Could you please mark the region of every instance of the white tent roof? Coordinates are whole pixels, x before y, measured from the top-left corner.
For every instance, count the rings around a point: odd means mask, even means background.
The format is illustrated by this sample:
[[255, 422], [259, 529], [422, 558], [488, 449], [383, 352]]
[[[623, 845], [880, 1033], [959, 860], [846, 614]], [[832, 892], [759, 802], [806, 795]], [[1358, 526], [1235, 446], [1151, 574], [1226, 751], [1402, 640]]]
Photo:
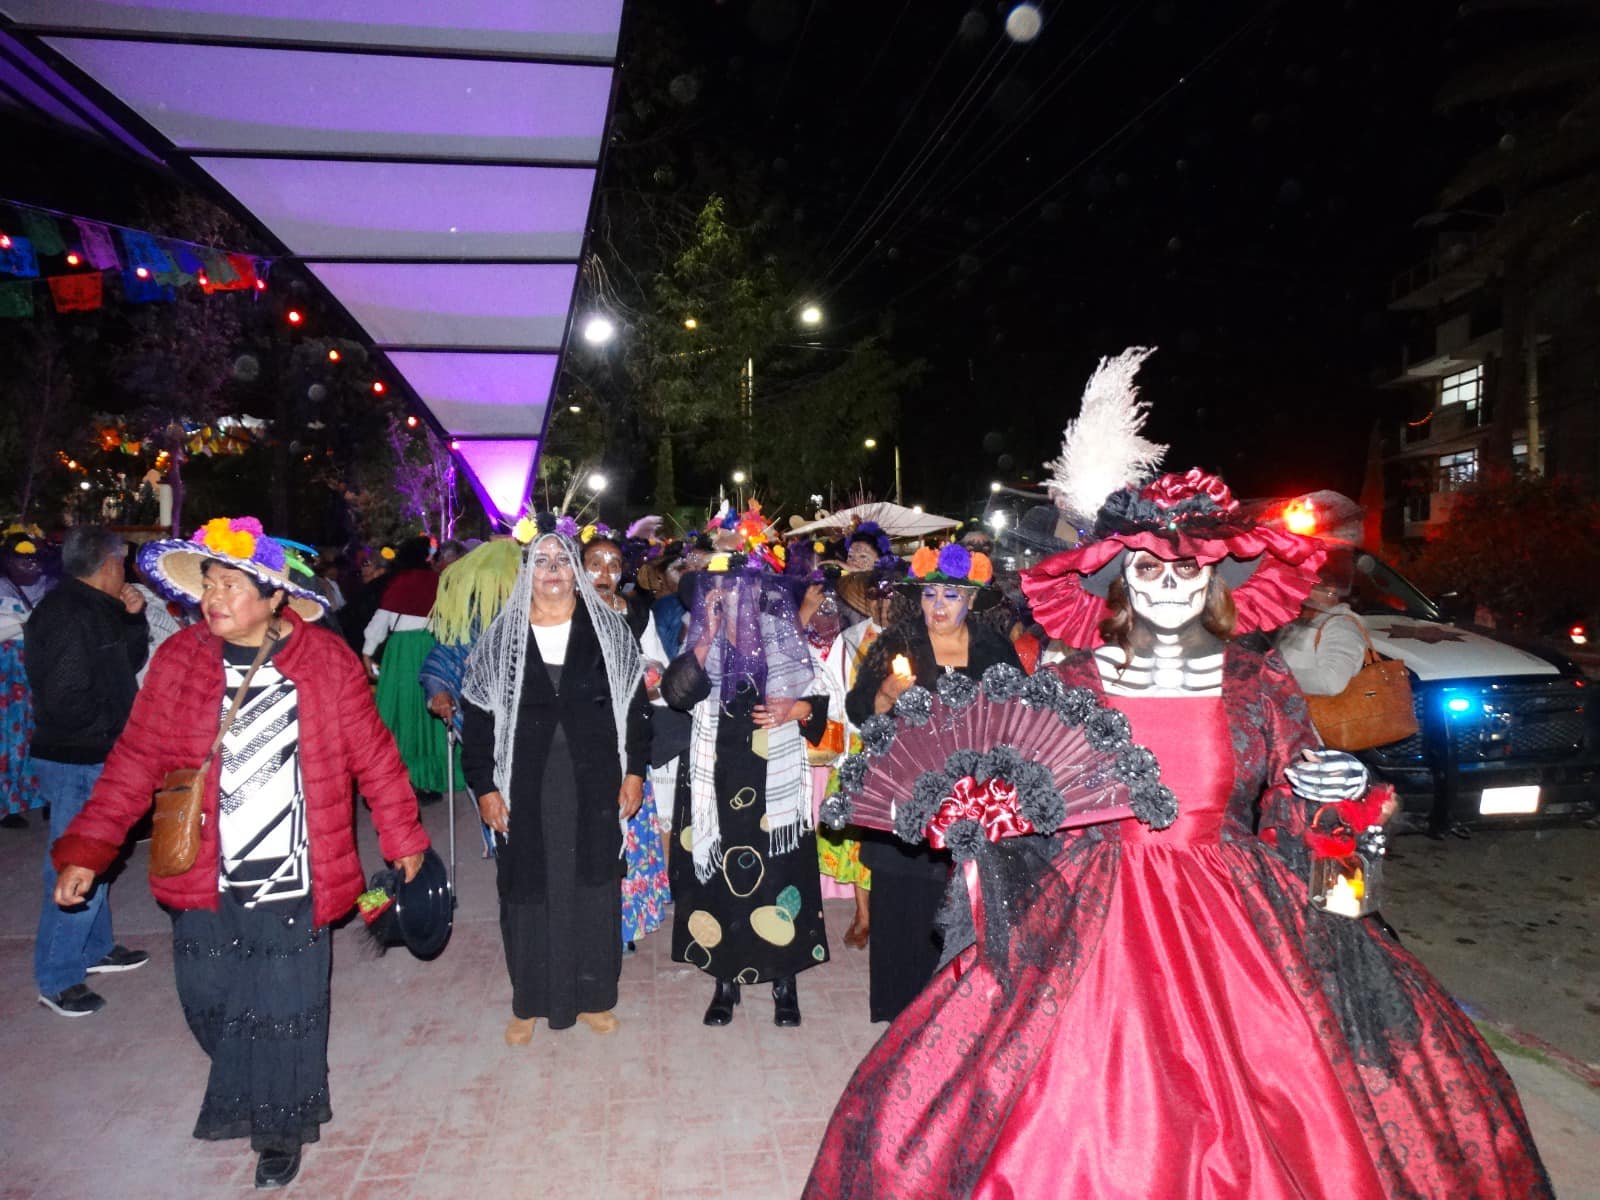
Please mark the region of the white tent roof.
[[41, 92], [33, 107], [159, 156], [180, 171], [203, 174], [269, 235], [360, 325], [391, 374], [449, 438], [491, 513], [515, 516], [529, 492], [571, 323], [576, 286], [614, 86], [622, 0], [0, 0], [11, 69], [0, 63], [0, 86], [9, 98]]
[[876, 522], [891, 538], [916, 537], [955, 528], [961, 523], [957, 520], [919, 511], [915, 509], [885, 501], [877, 501], [841, 510], [821, 519], [788, 531], [783, 536], [794, 537], [822, 531], [842, 531], [860, 522]]

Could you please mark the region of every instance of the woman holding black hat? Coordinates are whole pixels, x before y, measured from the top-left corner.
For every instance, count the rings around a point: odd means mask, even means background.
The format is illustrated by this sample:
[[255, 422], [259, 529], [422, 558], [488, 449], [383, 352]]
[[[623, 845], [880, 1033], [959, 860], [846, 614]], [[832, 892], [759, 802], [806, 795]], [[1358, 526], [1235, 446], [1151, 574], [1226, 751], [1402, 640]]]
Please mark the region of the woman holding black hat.
[[150, 880], [154, 896], [173, 913], [175, 974], [185, 1017], [212, 1066], [194, 1136], [211, 1141], [248, 1136], [257, 1153], [256, 1187], [284, 1187], [298, 1172], [303, 1144], [319, 1140], [321, 1125], [330, 1120], [327, 1053], [331, 924], [349, 912], [364, 886], [355, 844], [352, 782], [369, 806], [383, 852], [410, 880], [429, 846], [403, 764], [377, 713], [360, 663], [336, 634], [309, 622], [322, 611], [320, 597], [289, 577], [290, 560], [252, 517], [208, 522], [192, 539], [155, 541], [140, 549], [139, 568], [167, 594], [198, 602], [204, 619], [164, 642], [86, 806], [52, 848], [58, 905], [75, 906], [110, 866], [168, 770], [200, 767], [207, 772], [197, 852], [189, 869]]
[[[919, 604], [919, 613], [878, 636], [862, 664], [846, 701], [849, 718], [857, 727], [875, 714], [888, 712], [902, 693], [914, 684], [933, 690], [941, 674], [953, 671], [978, 681], [990, 666], [1002, 663], [1021, 668], [1011, 640], [971, 618], [975, 610], [987, 609], [1000, 601], [989, 559], [952, 543], [939, 550], [923, 547], [912, 557], [909, 577], [899, 588]], [[940, 958], [935, 922], [949, 878], [949, 853], [906, 844], [886, 836], [864, 835], [861, 858], [872, 878], [869, 1011], [872, 1022], [892, 1020], [911, 1003], [933, 975]]]
[[748, 552], [714, 555], [704, 571], [684, 577], [685, 590], [693, 592], [686, 650], [664, 675], [661, 692], [671, 706], [693, 714], [690, 745], [678, 785], [675, 822], [680, 850], [670, 860], [674, 899], [673, 957], [713, 976], [717, 983], [704, 1023], [726, 1026], [741, 998], [741, 985], [772, 982], [775, 1024], [787, 1027], [801, 1024], [796, 974], [828, 960], [812, 814], [810, 775], [803, 743], [820, 741], [828, 712], [797, 617], [797, 596], [807, 581], [775, 573], [783, 564], [781, 548], [772, 546], [758, 514], [747, 514], [739, 528]]
[[469, 786], [478, 797], [481, 818], [494, 832], [502, 936], [512, 988], [512, 1016], [504, 1035], [509, 1046], [530, 1044], [538, 1018], [557, 1031], [581, 1021], [598, 1034], [613, 1032], [621, 958], [622, 823], [641, 808], [651, 727], [638, 646], [626, 620], [595, 593], [573, 540], [551, 531], [534, 537], [525, 553], [512, 595], [470, 653], [462, 693], [465, 706], [463, 765]]

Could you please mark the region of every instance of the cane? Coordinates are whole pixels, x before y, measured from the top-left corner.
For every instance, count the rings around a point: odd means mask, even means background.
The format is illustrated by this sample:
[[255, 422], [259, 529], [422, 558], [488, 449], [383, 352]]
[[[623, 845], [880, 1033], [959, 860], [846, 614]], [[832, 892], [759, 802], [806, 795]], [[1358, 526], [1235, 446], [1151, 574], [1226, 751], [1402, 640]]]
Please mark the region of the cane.
[[455, 749], [457, 738], [452, 718], [443, 722], [446, 744], [446, 761], [449, 833], [450, 879], [453, 907], [457, 902], [457, 864], [455, 828], [456, 820], [456, 812], [455, 808], [457, 792], [455, 781]]

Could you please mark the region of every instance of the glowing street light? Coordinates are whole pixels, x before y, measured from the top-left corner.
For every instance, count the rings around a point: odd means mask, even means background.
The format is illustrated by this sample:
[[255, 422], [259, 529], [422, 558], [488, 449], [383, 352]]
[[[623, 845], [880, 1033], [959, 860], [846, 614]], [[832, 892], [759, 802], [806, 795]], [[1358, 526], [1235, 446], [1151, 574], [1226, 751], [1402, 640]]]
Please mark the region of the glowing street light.
[[998, 481], [992, 481], [990, 484], [990, 489], [991, 493], [997, 494], [1002, 491], [1002, 484]]
[[571, 404], [568, 409], [569, 413], [575, 414], [579, 414], [583, 411], [581, 405], [577, 404]]
[[741, 469], [737, 469], [732, 472], [730, 479], [737, 485], [742, 485], [746, 483], [748, 479], [747, 473]]
[[808, 326], [816, 326], [822, 323], [823, 317], [822, 309], [814, 304], [809, 304], [802, 308], [799, 315], [802, 323]]
[[692, 331], [698, 329], [698, 321], [693, 316], [684, 318], [683, 325], [686, 330]]
[[863, 445], [868, 451], [876, 449], [878, 444], [876, 439], [872, 437], [865, 438]]
[[1007, 513], [1002, 510], [998, 510], [989, 515], [987, 522], [997, 535], [1007, 525]]
[[601, 315], [595, 315], [588, 318], [583, 327], [582, 334], [586, 342], [595, 346], [603, 345], [611, 341], [615, 335], [615, 326], [611, 320]]
[[590, 489], [597, 493], [602, 491], [607, 487], [608, 481], [605, 475], [597, 471], [591, 473], [587, 478], [587, 484]]

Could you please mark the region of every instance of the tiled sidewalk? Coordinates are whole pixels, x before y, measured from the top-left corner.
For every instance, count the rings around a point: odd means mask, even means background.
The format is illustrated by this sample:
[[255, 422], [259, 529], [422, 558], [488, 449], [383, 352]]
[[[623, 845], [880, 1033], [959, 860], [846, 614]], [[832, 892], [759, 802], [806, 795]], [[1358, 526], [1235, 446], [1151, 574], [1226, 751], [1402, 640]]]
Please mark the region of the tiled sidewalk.
[[[310, 1197], [600, 1197], [771, 1200], [799, 1195], [829, 1112], [855, 1064], [883, 1028], [867, 1024], [866, 954], [841, 947], [851, 905], [830, 901], [827, 915], [836, 959], [801, 976], [802, 1028], [782, 1031], [772, 1024], [770, 991], [753, 987], [729, 1028], [709, 1029], [699, 1021], [712, 990], [706, 976], [670, 961], [667, 930], [653, 933], [624, 964], [617, 1033], [601, 1038], [582, 1025], [556, 1034], [540, 1027], [531, 1046], [513, 1050], [502, 1043], [510, 995], [499, 944], [491, 871], [464, 810], [458, 813], [461, 903], [452, 943], [436, 962], [422, 964], [402, 950], [375, 958], [356, 925], [336, 934], [330, 1059], [334, 1117], [289, 1192]], [[36, 828], [0, 839], [0, 1197], [207, 1197], [251, 1193], [255, 1157], [243, 1142], [201, 1143], [189, 1137], [204, 1086], [206, 1063], [183, 1022], [171, 978], [170, 922], [149, 897], [141, 847], [111, 893], [117, 938], [153, 954], [146, 969], [91, 981], [109, 1002], [98, 1016], [69, 1021], [38, 1007], [30, 977], [44, 833]], [[442, 847], [446, 820], [442, 804], [425, 813]], [[363, 859], [376, 867], [374, 839], [366, 836]]]
[[[711, 988], [701, 973], [669, 962], [666, 930], [656, 932], [624, 964], [617, 1033], [601, 1038], [581, 1026], [556, 1034], [540, 1028], [531, 1047], [512, 1050], [502, 1043], [510, 996], [499, 948], [490, 865], [479, 859], [475, 826], [459, 813], [461, 905], [453, 941], [439, 961], [422, 964], [403, 951], [375, 958], [356, 927], [335, 936], [331, 1056], [334, 1120], [308, 1154], [290, 1195], [318, 1197], [622, 1200], [788, 1200], [799, 1195], [827, 1117], [853, 1067], [881, 1030], [866, 1021], [866, 957], [839, 941], [850, 915], [849, 902], [828, 902], [834, 960], [801, 976], [803, 1027], [775, 1029], [769, 992], [751, 988], [731, 1027], [709, 1030], [699, 1022]], [[141, 848], [112, 893], [118, 939], [153, 953], [148, 968], [95, 982], [110, 1003], [102, 1015], [70, 1022], [38, 1007], [30, 976], [44, 833], [35, 817], [33, 829], [0, 835], [0, 1198], [203, 1197], [250, 1195], [255, 1158], [243, 1143], [199, 1143], [190, 1138], [207, 1066], [183, 1022], [171, 979], [170, 923], [148, 896]], [[1600, 1200], [1591, 1160], [1600, 1138], [1600, 1095], [1548, 1064], [1516, 1055], [1508, 1059], [1562, 1200]], [[446, 816], [442, 805], [425, 813], [442, 844]], [[377, 852], [366, 834], [364, 860], [375, 867]]]

